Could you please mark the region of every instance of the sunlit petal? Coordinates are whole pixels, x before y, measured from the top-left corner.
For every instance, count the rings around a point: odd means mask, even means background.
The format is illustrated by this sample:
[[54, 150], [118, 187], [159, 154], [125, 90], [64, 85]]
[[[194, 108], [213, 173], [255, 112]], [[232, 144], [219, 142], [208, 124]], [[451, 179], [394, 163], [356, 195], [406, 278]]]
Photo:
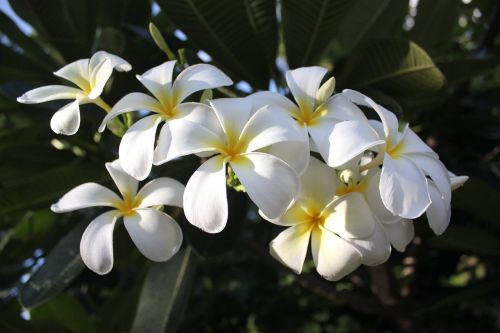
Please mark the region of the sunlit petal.
[[139, 81], [160, 101], [165, 104], [169, 104], [171, 96], [172, 77], [176, 62], [175, 60], [171, 61], [168, 61], [158, 66], [152, 68], [147, 71], [141, 75], [136, 76]]
[[330, 137], [332, 133], [334, 127], [338, 122], [338, 120], [333, 118], [323, 117], [314, 124], [310, 124], [307, 128], [312, 140], [317, 148], [322, 157], [325, 161], [329, 161], [329, 156], [331, 149]]
[[215, 233], [222, 231], [227, 223], [228, 213], [228, 207], [226, 189], [226, 164], [223, 157], [216, 156], [211, 158], [200, 166], [194, 173], [189, 180], [185, 189], [183, 201], [184, 212], [187, 219], [190, 223], [206, 232]]
[[84, 208], [100, 206], [114, 206], [116, 203], [121, 202], [121, 198], [116, 195], [115, 193], [103, 186], [95, 183], [85, 183], [74, 188], [68, 192], [55, 204], [51, 205], [51, 209], [53, 212], [60, 213], [68, 212]]
[[182, 207], [183, 203], [184, 185], [172, 178], [162, 177], [153, 180], [144, 185], [137, 194], [137, 197], [141, 199], [140, 208], [142, 208], [159, 205], [164, 205]]
[[396, 250], [400, 252], [404, 252], [408, 244], [413, 240], [415, 232], [414, 230], [413, 221], [404, 219], [402, 219], [396, 223], [386, 224], [381, 224], [392, 245]]
[[138, 180], [143, 180], [148, 176], [151, 170], [152, 166], [154, 150], [154, 143], [158, 124], [163, 120], [159, 115], [152, 115], [139, 120], [130, 127], [122, 138], [119, 148], [119, 156], [121, 165], [126, 172]]
[[207, 64], [197, 64], [188, 67], [179, 74], [173, 85], [174, 92], [178, 98], [179, 102], [184, 100], [187, 97], [195, 92], [206, 89], [210, 89], [223, 86], [228, 86], [234, 83], [231, 79], [219, 69], [214, 66]]
[[130, 216], [124, 216], [124, 223], [127, 230], [134, 243], [141, 253], [150, 260], [159, 262], [168, 260], [177, 253], [182, 243], [183, 237], [182, 231], [176, 221], [165, 213], [154, 209], [138, 209]]
[[114, 260], [113, 255], [113, 234], [114, 228], [118, 215], [118, 211], [114, 210], [102, 214], [95, 218], [89, 225], [83, 233], [80, 244], [80, 254], [83, 261], [87, 267], [96, 273], [102, 275], [109, 273], [112, 269]]
[[379, 187], [383, 203], [392, 213], [408, 219], [413, 219], [418, 217], [424, 213], [432, 202], [428, 192], [427, 180], [421, 170], [411, 161], [403, 157], [393, 160], [386, 154], [384, 159], [381, 177]]
[[229, 141], [235, 142], [239, 138], [242, 131], [250, 117], [252, 106], [250, 99], [240, 98], [222, 98], [220, 99], [212, 100], [210, 103], [214, 110], [220, 122], [221, 126]]
[[342, 94], [335, 94], [325, 102], [324, 107], [328, 112], [325, 116], [326, 117], [344, 121], [350, 120], [367, 121], [367, 119], [363, 112], [355, 104], [350, 101]]
[[400, 145], [400, 149], [397, 149], [403, 154], [413, 154], [417, 153], [422, 154], [426, 154], [438, 159], [437, 154], [414, 133], [408, 126], [406, 126], [401, 138], [399, 145]]
[[84, 97], [84, 92], [81, 90], [76, 88], [60, 85], [50, 85], [41, 87], [28, 91], [21, 96], [17, 98], [18, 103], [31, 104], [41, 103], [54, 100], [65, 99], [79, 99]]
[[89, 59], [81, 59], [74, 62], [68, 64], [63, 67], [55, 72], [54, 71], [54, 75], [65, 79], [75, 84], [83, 90], [88, 89], [90, 84], [89, 79]]
[[430, 176], [430, 177], [439, 190], [445, 201], [449, 203], [451, 200], [451, 185], [450, 180], [447, 169], [439, 159], [433, 158], [428, 155], [420, 154], [410, 154], [412, 155], [407, 155], [409, 159], [422, 169], [425, 175]]
[[132, 197], [136, 195], [138, 187], [139, 182], [133, 177], [124, 171], [121, 165], [120, 160], [114, 160], [116, 161], [106, 163], [105, 166], [113, 180], [123, 197]]
[[400, 221], [401, 219], [400, 217], [392, 213], [387, 209], [382, 200], [379, 187], [380, 182], [381, 170], [377, 168], [378, 169], [373, 171], [368, 175], [368, 179], [364, 180], [368, 183], [365, 192], [364, 190], [365, 197], [372, 211], [377, 217], [377, 219], [383, 223], [394, 223]]
[[304, 223], [308, 223], [311, 218], [309, 214], [305, 211], [300, 202], [296, 202], [281, 216], [277, 218], [273, 219], [268, 217], [261, 211], [258, 212], [263, 218], [272, 223], [277, 225], [286, 226], [292, 226]]
[[244, 186], [250, 198], [265, 215], [272, 219], [276, 218], [284, 214], [286, 210], [293, 202], [298, 194], [299, 186], [299, 178], [295, 171], [287, 164], [281, 160], [271, 155], [257, 152], [252, 152], [240, 156], [236, 159], [231, 160], [230, 164], [240, 181]]
[[311, 231], [311, 226], [304, 224], [299, 225], [290, 227], [283, 231], [274, 239], [270, 242], [270, 252], [272, 256], [291, 269], [296, 273], [300, 275], [307, 253]]
[[90, 60], [89, 67], [92, 68], [98, 65], [102, 60], [102, 59], [106, 58], [110, 59], [112, 67], [114, 67], [117, 71], [124, 72], [131, 71], [132, 67], [127, 61], [120, 57], [112, 54], [105, 51], [97, 51], [97, 52], [93, 54]]
[[55, 113], [52, 117], [50, 122], [50, 126], [53, 131], [58, 134], [71, 135], [75, 134], [78, 130], [80, 125], [80, 112], [78, 99], [64, 106]]
[[307, 169], [301, 177], [301, 186], [299, 196], [299, 200], [307, 206], [317, 205], [317, 209], [321, 210], [329, 204], [333, 200], [337, 185], [337, 178], [335, 170], [329, 167], [324, 163], [313, 157], [311, 157]]
[[361, 253], [362, 259], [361, 263], [365, 265], [372, 266], [378, 265], [386, 261], [389, 257], [391, 253], [391, 244], [380, 223], [375, 221], [374, 226], [373, 233], [369, 237], [363, 238], [350, 239], [349, 242], [358, 249], [359, 252]]
[[278, 93], [269, 91], [261, 91], [247, 96], [247, 98], [251, 99], [253, 106], [253, 110], [256, 111], [267, 105], [271, 105], [277, 108], [279, 108], [287, 112], [292, 115], [298, 115], [300, 111], [299, 110], [296, 104], [284, 96]]
[[[310, 153], [309, 144], [309, 140], [304, 140], [300, 141], [290, 141], [278, 142], [266, 148], [265, 151], [266, 152], [277, 157], [285, 162], [291, 166], [297, 173], [299, 175], [303, 174], [309, 163]], [[307, 135], [307, 131], [305, 131], [306, 136]]]
[[353, 271], [361, 264], [361, 255], [356, 248], [335, 234], [326, 230], [318, 228], [314, 228], [312, 233], [311, 242], [311, 247], [313, 259], [318, 273], [324, 278], [331, 281], [337, 281]]
[[309, 67], [304, 67], [292, 70], [286, 71], [286, 80], [292, 94], [299, 106], [307, 108], [312, 111], [314, 110], [316, 99], [316, 94], [323, 78], [327, 72], [327, 69], [319, 66], [313, 66]]
[[90, 68], [91, 72], [90, 73], [90, 84], [91, 90], [88, 94], [88, 99], [94, 99], [100, 96], [105, 86], [113, 71], [113, 67], [110, 58], [105, 58], [94, 68]]
[[436, 235], [441, 235], [447, 228], [450, 222], [451, 214], [450, 203], [445, 201], [437, 187], [433, 182], [429, 181], [429, 192], [432, 202], [426, 212], [427, 218], [430, 226], [433, 231]]

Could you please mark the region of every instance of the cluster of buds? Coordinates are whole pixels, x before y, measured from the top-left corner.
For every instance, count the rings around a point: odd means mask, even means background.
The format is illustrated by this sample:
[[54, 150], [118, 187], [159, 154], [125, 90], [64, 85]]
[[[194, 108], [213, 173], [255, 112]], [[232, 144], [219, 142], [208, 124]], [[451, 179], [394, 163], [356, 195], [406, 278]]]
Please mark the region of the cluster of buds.
[[[270, 252], [274, 257], [297, 273], [301, 272], [310, 242], [312, 255], [318, 273], [328, 280], [338, 280], [361, 265], [377, 265], [387, 260], [393, 248], [402, 252], [414, 236], [413, 219], [425, 214], [435, 234], [443, 233], [450, 221], [451, 191], [465, 182], [468, 177], [458, 177], [448, 172], [436, 153], [407, 126], [402, 129], [394, 114], [358, 91], [346, 90], [335, 94], [335, 81], [333, 77], [321, 84], [328, 70], [317, 66], [300, 68], [286, 72], [286, 80], [294, 101], [278, 93], [267, 91], [258, 92], [243, 98], [202, 99], [200, 103], [184, 101], [193, 93], [233, 84], [231, 79], [213, 65], [201, 64], [186, 67], [173, 79], [177, 62], [168, 61], [136, 77], [150, 93], [131, 92], [110, 108], [100, 96], [113, 70], [129, 71], [132, 66], [119, 57], [100, 51], [90, 59], [79, 60], [60, 69], [55, 74], [76, 84], [78, 88], [59, 85], [46, 86], [29, 91], [17, 100], [22, 103], [37, 103], [59, 99], [75, 100], [57, 111], [50, 122], [54, 132], [68, 135], [75, 134], [80, 124], [79, 104], [93, 103], [108, 112], [98, 130], [103, 132], [115, 116], [134, 111], [148, 112], [128, 128], [121, 139], [118, 159], [105, 165], [121, 195], [95, 183], [86, 183], [71, 190], [50, 208], [55, 212], [66, 212], [93, 206], [108, 206], [114, 208], [94, 219], [83, 234], [80, 249], [84, 263], [96, 273], [107, 274], [113, 267], [113, 229], [121, 217], [134, 243], [143, 255], [154, 261], [168, 261], [182, 245], [182, 230], [174, 219], [159, 209], [165, 205], [183, 208], [187, 221], [208, 233], [217, 233], [224, 229], [228, 219], [227, 186], [233, 184], [247, 193], [265, 220], [286, 227], [270, 244]], [[138, 190], [139, 182], [149, 176], [153, 165], [160, 165], [192, 153], [204, 160], [185, 185], [171, 178], [156, 178]], [[377, 119], [367, 119], [366, 110], [377, 114]]]

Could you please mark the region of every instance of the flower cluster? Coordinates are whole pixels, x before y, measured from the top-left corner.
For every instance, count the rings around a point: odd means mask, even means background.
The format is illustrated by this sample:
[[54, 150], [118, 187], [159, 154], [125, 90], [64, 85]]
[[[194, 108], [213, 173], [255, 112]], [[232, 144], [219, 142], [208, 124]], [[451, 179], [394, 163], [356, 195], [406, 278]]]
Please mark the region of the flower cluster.
[[[110, 108], [100, 97], [113, 69], [128, 71], [132, 67], [119, 57], [100, 51], [90, 59], [79, 60], [64, 67], [55, 74], [76, 84], [78, 88], [54, 85], [31, 90], [17, 100], [23, 103], [37, 103], [58, 99], [75, 99], [57, 111], [50, 122], [55, 133], [71, 135], [77, 131], [80, 123], [79, 104], [94, 103], [108, 112], [99, 128], [100, 133], [114, 117], [132, 111], [150, 112], [130, 126], [121, 139], [118, 159], [106, 166], [122, 197], [100, 185], [89, 182], [74, 188], [51, 207], [54, 212], [65, 212], [93, 206], [108, 206], [114, 209], [100, 215], [91, 222], [81, 239], [81, 255], [87, 267], [100, 274], [107, 274], [113, 266], [113, 229], [118, 218], [123, 218], [125, 226], [137, 248], [148, 258], [155, 261], [166, 261], [177, 252], [182, 242], [182, 231], [174, 219], [158, 209], [164, 205], [182, 207], [188, 222], [209, 233], [217, 233], [224, 229], [228, 219], [227, 178], [236, 179], [258, 208], [261, 216], [269, 222], [286, 227], [270, 244], [270, 252], [274, 257], [297, 273], [301, 273], [310, 242], [313, 261], [319, 274], [329, 280], [338, 280], [361, 265], [377, 265], [387, 260], [392, 247], [401, 252], [414, 237], [413, 220], [425, 213], [433, 232], [442, 234], [450, 221], [451, 190], [465, 183], [467, 177], [458, 177], [448, 172], [436, 153], [407, 126], [401, 127], [395, 115], [363, 94], [348, 89], [334, 95], [335, 81], [333, 77], [321, 84], [327, 72], [325, 68], [314, 66], [287, 71], [286, 80], [294, 101], [274, 92], [262, 91], [243, 98], [223, 98], [186, 103], [188, 97], [198, 91], [231, 85], [233, 81], [213, 65], [201, 64], [187, 67], [173, 79], [177, 63], [171, 60], [136, 77], [152, 95], [132, 91]], [[138, 190], [138, 182], [148, 177], [153, 167], [190, 154], [198, 155], [203, 162], [190, 178], [185, 186], [171, 178], [154, 179]], [[376, 119], [368, 119], [366, 110], [377, 115]]]

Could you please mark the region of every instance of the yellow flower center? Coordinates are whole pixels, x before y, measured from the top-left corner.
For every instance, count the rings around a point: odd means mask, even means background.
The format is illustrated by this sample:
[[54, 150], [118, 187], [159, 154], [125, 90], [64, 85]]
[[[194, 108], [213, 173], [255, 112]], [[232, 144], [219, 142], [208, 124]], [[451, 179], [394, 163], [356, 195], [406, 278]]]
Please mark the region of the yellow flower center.
[[302, 101], [299, 105], [299, 110], [300, 110], [298, 114], [294, 114], [293, 117], [296, 119], [300, 126], [313, 126], [318, 124], [319, 118], [323, 117], [327, 112], [327, 111], [322, 104], [315, 108], [312, 108], [307, 104]]
[[126, 216], [130, 216], [134, 214], [135, 209], [139, 206], [142, 201], [142, 199], [136, 196], [134, 197], [130, 196], [132, 195], [125, 194], [122, 201], [116, 204], [116, 208], [119, 210], [122, 215]]

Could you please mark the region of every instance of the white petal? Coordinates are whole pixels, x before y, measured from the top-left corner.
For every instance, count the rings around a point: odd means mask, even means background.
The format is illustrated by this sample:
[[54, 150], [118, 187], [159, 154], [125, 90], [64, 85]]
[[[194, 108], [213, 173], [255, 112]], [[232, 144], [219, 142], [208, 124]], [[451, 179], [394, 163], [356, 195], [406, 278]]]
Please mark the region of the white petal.
[[78, 99], [64, 106], [55, 113], [52, 117], [50, 122], [50, 126], [52, 130], [57, 134], [72, 135], [78, 131], [80, 124], [80, 112]]
[[332, 133], [334, 127], [338, 120], [331, 118], [323, 117], [318, 119], [316, 123], [308, 126], [307, 129], [315, 146], [322, 157], [325, 161], [329, 161], [329, 155], [331, 150], [331, 146], [329, 138]]
[[324, 163], [313, 157], [311, 157], [307, 169], [301, 177], [301, 184], [299, 196], [299, 200], [307, 206], [315, 205], [318, 210], [320, 211], [330, 203], [334, 198], [337, 185], [337, 177], [334, 169], [330, 168]]
[[212, 100], [210, 103], [218, 118], [225, 134], [226, 134], [228, 140], [234, 142], [239, 138], [242, 131], [250, 117], [252, 106], [250, 99], [240, 98], [222, 98], [220, 99]]
[[436, 153], [426, 144], [407, 126], [406, 127], [403, 133], [399, 144], [401, 148], [400, 147], [401, 154], [413, 154], [418, 153], [423, 154], [427, 154], [437, 159], [439, 158]]
[[31, 104], [41, 103], [54, 100], [65, 99], [76, 99], [83, 98], [84, 94], [82, 90], [76, 88], [60, 85], [50, 85], [41, 87], [28, 91], [21, 96], [17, 98], [18, 103]]
[[414, 230], [413, 221], [404, 219], [402, 219], [396, 223], [388, 224], [383, 224], [382, 226], [392, 245], [396, 250], [400, 252], [404, 252], [408, 244], [413, 240], [415, 232]]
[[144, 185], [136, 196], [142, 199], [141, 203], [139, 207], [142, 208], [159, 205], [164, 205], [182, 207], [184, 190], [185, 188], [183, 184], [172, 178], [163, 177], [155, 179]]
[[217, 134], [222, 138], [224, 137], [224, 132], [219, 121], [217, 116], [214, 110], [208, 105], [200, 103], [189, 102], [180, 104], [176, 109], [176, 112], [180, 115], [177, 117], [199, 124], [213, 132]]
[[92, 221], [83, 233], [80, 244], [80, 254], [82, 259], [87, 267], [96, 273], [102, 275], [109, 273], [112, 269], [114, 260], [113, 255], [113, 233], [118, 214], [117, 210], [112, 210], [100, 215]]
[[312, 111], [314, 110], [316, 101], [316, 94], [323, 78], [327, 72], [327, 69], [319, 66], [313, 66], [309, 67], [304, 67], [293, 70], [286, 71], [286, 79], [288, 86], [298, 105], [299, 105], [303, 108], [307, 108]]
[[379, 187], [380, 182], [381, 170], [377, 168], [378, 169], [372, 172], [370, 168], [370, 174], [365, 177], [363, 181], [367, 181], [366, 189], [364, 193], [371, 210], [376, 216], [379, 221], [385, 224], [395, 223], [401, 220], [400, 216], [395, 215], [388, 210], [384, 204], [382, 200]]
[[[299, 175], [303, 174], [309, 163], [310, 155], [309, 140], [305, 140], [301, 141], [291, 141], [279, 142], [272, 145], [268, 147], [265, 151], [270, 154], [277, 157], [285, 162], [291, 166], [297, 173]], [[308, 131], [304, 131], [306, 135]]]
[[331, 281], [337, 281], [353, 271], [361, 264], [361, 255], [357, 249], [346, 241], [329, 231], [324, 229], [315, 228], [312, 233], [311, 242], [312, 256], [318, 273], [324, 278]]
[[381, 196], [385, 206], [394, 214], [398, 215], [404, 218], [413, 219], [418, 217], [424, 213], [432, 202], [428, 192], [427, 180], [421, 170], [411, 161], [403, 157], [393, 160], [386, 154], [384, 159], [380, 183], [379, 186]]
[[77, 85], [82, 89], [88, 89], [89, 85], [89, 59], [81, 59], [66, 65], [53, 74], [57, 76], [65, 79]]
[[457, 176], [449, 172], [450, 176], [450, 181], [451, 187], [453, 191], [463, 186], [469, 179], [469, 177], [467, 176]]
[[185, 189], [183, 201], [184, 212], [187, 219], [190, 223], [206, 232], [215, 233], [222, 231], [227, 223], [228, 213], [228, 207], [226, 189], [226, 164], [222, 156], [216, 156], [211, 158], [200, 166], [194, 173], [189, 180]]
[[224, 145], [224, 140], [208, 129], [199, 124], [182, 119], [175, 119], [165, 124], [161, 130], [159, 140], [160, 142], [155, 153], [155, 164], [158, 165], [179, 157], [200, 152], [211, 151], [215, 152], [217, 146]]
[[245, 188], [250, 198], [265, 215], [272, 219], [276, 218], [284, 214], [286, 210], [293, 202], [298, 194], [299, 186], [299, 178], [295, 171], [287, 164], [281, 160], [271, 155], [257, 152], [253, 152], [241, 155], [237, 158], [230, 161], [230, 164], [241, 183]]
[[357, 157], [367, 150], [374, 147], [385, 144], [385, 141], [379, 139], [377, 134], [368, 123], [357, 121], [345, 121], [335, 125], [329, 138], [330, 144], [330, 150], [328, 164], [333, 167], [338, 167]]
[[380, 118], [383, 124], [386, 139], [390, 142], [390, 147], [397, 143], [398, 129], [399, 125], [397, 117], [390, 111], [379, 105], [372, 100], [368, 97], [354, 90], [346, 89], [341, 93], [354, 103], [364, 106], [372, 108], [376, 111]]
[[369, 237], [365, 238], [350, 239], [349, 242], [358, 249], [359, 252], [361, 253], [362, 259], [361, 263], [365, 265], [372, 266], [378, 265], [386, 261], [389, 257], [391, 253], [391, 246], [390, 242], [383, 229], [380, 223], [375, 222], [375, 227], [372, 234]]
[[127, 61], [120, 57], [112, 54], [105, 51], [99, 51], [95, 53], [91, 56], [89, 67], [92, 68], [97, 65], [101, 62], [103, 58], [109, 58], [111, 62], [111, 65], [117, 70], [121, 72], [126, 72], [131, 71], [132, 67]]
[[139, 120], [130, 127], [122, 138], [119, 148], [119, 156], [122, 167], [128, 174], [139, 180], [145, 179], [149, 174], [152, 167], [154, 148], [154, 143], [158, 124], [163, 120], [159, 115], [152, 115]]
[[90, 73], [90, 85], [92, 89], [88, 94], [88, 98], [94, 99], [100, 96], [105, 86], [113, 71], [113, 67], [110, 58], [105, 58], [94, 68], [90, 68], [91, 72]]
[[308, 248], [311, 231], [311, 227], [307, 224], [303, 224], [288, 228], [280, 233], [276, 238], [271, 241], [270, 245], [270, 254], [275, 258], [298, 274], [300, 274], [306, 257]]
[[338, 198], [330, 203], [325, 209], [324, 213], [328, 212], [328, 214], [325, 218], [324, 227], [330, 231], [335, 233], [344, 238], [366, 238], [373, 234], [376, 222], [375, 218], [363, 196], [358, 192], [352, 192]]
[[123, 197], [134, 197], [137, 192], [139, 182], [133, 177], [126, 173], [123, 169], [119, 160], [118, 159], [114, 161], [106, 163], [105, 166], [113, 180]]
[[184, 99], [195, 92], [206, 89], [210, 89], [223, 86], [228, 86], [233, 83], [231, 79], [220, 70], [214, 66], [207, 64], [197, 64], [188, 67], [178, 75], [173, 85], [173, 90], [181, 102]]
[[176, 221], [166, 214], [160, 211], [153, 209], [137, 209], [133, 215], [124, 217], [124, 223], [127, 230], [134, 243], [138, 249], [144, 256], [153, 261], [161, 262], [169, 259], [178, 252], [182, 243], [183, 237], [182, 231]]
[[99, 206], [113, 206], [117, 203], [121, 202], [121, 198], [116, 195], [115, 193], [103, 186], [95, 183], [85, 183], [74, 188], [68, 192], [55, 204], [51, 205], [51, 209], [53, 212], [60, 213], [68, 212], [84, 208]]
[[159, 100], [163, 103], [169, 104], [172, 94], [172, 77], [175, 66], [176, 61], [175, 60], [171, 61], [168, 61], [160, 65], [150, 69], [141, 75], [137, 75], [137, 79]]
[[451, 185], [447, 170], [441, 161], [428, 155], [418, 154], [412, 154], [406, 156], [413, 162], [422, 169], [425, 175], [430, 176], [434, 183], [436, 185], [446, 202], [451, 202]]
[[300, 141], [306, 143], [308, 139], [298, 125], [286, 112], [271, 106], [265, 106], [252, 115], [252, 116], [244, 126], [239, 141], [248, 142], [247, 150], [248, 152], [257, 150], [261, 148], [266, 147], [279, 142]]
[[253, 110], [254, 112], [260, 109], [265, 106], [270, 105], [283, 110], [287, 112], [292, 115], [296, 115], [300, 112], [296, 104], [284, 96], [278, 93], [269, 91], [261, 91], [247, 96], [247, 98], [251, 100], [253, 105]]
[[429, 192], [432, 202], [427, 210], [426, 214], [428, 219], [429, 225], [433, 231], [437, 235], [441, 235], [447, 228], [449, 224], [451, 216], [451, 211], [450, 204], [444, 200], [440, 192], [436, 186], [433, 182], [429, 181]]
[[310, 223], [311, 217], [303, 208], [301, 203], [295, 202], [283, 215], [277, 218], [273, 219], [266, 216], [263, 212], [259, 210], [259, 214], [266, 220], [274, 224], [284, 226], [292, 226], [305, 223]]
[[161, 114], [162, 112], [162, 105], [155, 99], [148, 95], [141, 93], [135, 92], [126, 95], [117, 102], [113, 107], [111, 111], [106, 116], [101, 123], [99, 127], [99, 132], [103, 132], [105, 128], [107, 123], [113, 118], [121, 114], [132, 111], [137, 111], [146, 110]]
[[325, 103], [324, 107], [329, 112], [324, 116], [329, 118], [333, 118], [344, 121], [350, 120], [367, 121], [367, 119], [363, 112], [355, 104], [351, 102], [342, 94], [336, 94], [328, 99]]

